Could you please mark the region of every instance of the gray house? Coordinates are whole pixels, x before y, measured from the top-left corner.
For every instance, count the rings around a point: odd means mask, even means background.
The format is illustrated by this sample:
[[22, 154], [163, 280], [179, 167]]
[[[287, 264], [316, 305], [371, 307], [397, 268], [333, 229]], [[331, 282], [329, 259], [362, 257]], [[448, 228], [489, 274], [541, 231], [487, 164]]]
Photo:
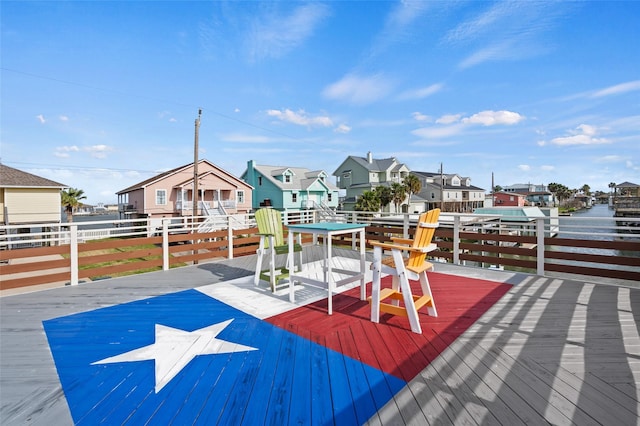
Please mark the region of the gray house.
[[[352, 156], [347, 157], [338, 168], [334, 171], [333, 175], [337, 178], [337, 187], [344, 192], [344, 196], [341, 201], [342, 209], [350, 211], [355, 209], [357, 199], [364, 191], [372, 191], [375, 187], [383, 185], [389, 187], [393, 183], [402, 183], [405, 177], [410, 174], [410, 170], [405, 164], [398, 162], [396, 158], [374, 159], [372, 153], [368, 152], [366, 157]], [[405, 205], [402, 207], [406, 210], [409, 207]]]

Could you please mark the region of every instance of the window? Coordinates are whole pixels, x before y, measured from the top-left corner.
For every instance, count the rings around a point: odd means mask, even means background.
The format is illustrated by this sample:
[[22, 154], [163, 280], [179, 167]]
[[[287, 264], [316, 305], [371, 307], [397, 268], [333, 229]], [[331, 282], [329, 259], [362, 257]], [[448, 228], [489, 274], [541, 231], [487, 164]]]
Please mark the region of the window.
[[262, 176], [259, 176], [258, 179], [258, 185], [261, 186], [262, 186]]
[[291, 183], [291, 176], [287, 174], [287, 175], [284, 176], [285, 182], [286, 183]]
[[164, 189], [157, 189], [156, 192], [156, 205], [166, 205], [166, 190]]
[[328, 201], [331, 202], [332, 200], [332, 193], [329, 192], [327, 195], [328, 195]]
[[295, 203], [297, 202], [297, 193], [292, 193], [292, 202]]
[[240, 190], [238, 190], [236, 196], [238, 204], [239, 203], [244, 203], [244, 191]]

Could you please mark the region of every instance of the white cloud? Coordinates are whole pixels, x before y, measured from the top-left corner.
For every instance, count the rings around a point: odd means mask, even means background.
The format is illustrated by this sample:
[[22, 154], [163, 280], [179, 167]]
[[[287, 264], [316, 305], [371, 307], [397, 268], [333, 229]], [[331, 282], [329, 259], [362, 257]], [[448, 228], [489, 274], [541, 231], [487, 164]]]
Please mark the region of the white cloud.
[[106, 158], [108, 152], [112, 151], [112, 147], [102, 144], [98, 145], [95, 145], [88, 147], [83, 148], [83, 151], [85, 151], [89, 153], [92, 157], [97, 158]]
[[542, 165], [541, 168], [543, 171], [547, 172], [555, 170], [555, 166], [547, 165]]
[[447, 33], [443, 38], [443, 43], [447, 45], [471, 45], [476, 47], [476, 51], [460, 63], [459, 67], [463, 69], [489, 61], [502, 60], [514, 60], [526, 58], [542, 54], [549, 50], [549, 44], [540, 41], [540, 36], [555, 26], [555, 21], [572, 8], [563, 4], [542, 2], [502, 1], [493, 3], [486, 11], [482, 6], [477, 9], [483, 11], [463, 21], [455, 28]]
[[460, 121], [461, 115], [462, 114], [448, 114], [442, 116], [436, 120], [437, 125], [438, 124], [442, 124], [446, 125], [455, 123], [459, 121]]
[[429, 86], [412, 90], [406, 91], [400, 94], [398, 98], [401, 100], [405, 100], [420, 99], [430, 96], [442, 90], [444, 86], [443, 84], [434, 84]]
[[582, 124], [575, 129], [569, 131], [570, 135], [568, 136], [558, 137], [551, 140], [550, 143], [556, 145], [562, 146], [581, 145], [594, 145], [612, 143], [608, 139], [595, 137], [599, 131], [594, 126]]
[[416, 136], [423, 138], [427, 138], [431, 139], [436, 138], [441, 138], [454, 136], [459, 134], [463, 131], [464, 127], [458, 123], [457, 125], [447, 126], [441, 126], [427, 127], [414, 130], [411, 133]]
[[518, 169], [519, 169], [523, 171], [529, 171], [531, 170], [531, 166], [527, 165], [523, 165], [525, 164], [521, 165], [518, 165]]
[[41, 114], [37, 115], [36, 117], [41, 124], [44, 124], [46, 122], [45, 117]]
[[606, 155], [596, 160], [599, 162], [612, 163], [621, 162], [625, 160], [625, 157], [623, 157], [619, 155]]
[[59, 118], [59, 120], [65, 122], [69, 121], [69, 117], [64, 115], [60, 115]]
[[310, 127], [329, 127], [333, 125], [331, 118], [324, 116], [310, 117], [303, 109], [296, 112], [289, 109], [285, 109], [283, 110], [267, 110], [267, 115], [277, 118], [282, 121], [298, 125]]
[[249, 35], [250, 53], [251, 59], [275, 58], [283, 56], [302, 44], [312, 35], [323, 19], [329, 15], [329, 10], [327, 6], [320, 3], [310, 3], [297, 7], [289, 16], [275, 15], [262, 15], [249, 24], [247, 28], [256, 30]]
[[413, 114], [412, 112], [412, 117], [417, 121], [431, 121], [431, 117], [427, 115], [423, 114], [419, 112], [414, 112]]
[[350, 132], [352, 130], [352, 128], [345, 124], [341, 124], [333, 130], [335, 131], [333, 132], [345, 134]]
[[88, 152], [92, 157], [97, 158], [106, 158], [108, 152], [112, 151], [114, 149], [112, 147], [102, 144], [98, 145], [83, 147], [79, 147], [75, 145], [67, 146], [60, 146], [55, 148], [54, 155], [60, 158], [68, 158], [70, 155], [70, 153], [77, 152]]
[[354, 75], [347, 75], [339, 81], [328, 86], [324, 89], [323, 94], [326, 98], [337, 100], [343, 100], [355, 104], [369, 104], [385, 97], [389, 94], [392, 88], [393, 84], [390, 80], [381, 75], [375, 75], [367, 77], [362, 77]]
[[629, 92], [634, 91], [640, 90], [640, 80], [632, 81], [608, 87], [600, 90], [596, 92], [591, 96], [594, 98], [621, 94]]
[[441, 138], [454, 136], [460, 134], [467, 128], [474, 125], [490, 126], [499, 125], [512, 125], [524, 120], [525, 117], [515, 112], [507, 111], [491, 111], [487, 110], [463, 118], [461, 114], [450, 114], [444, 115], [435, 120], [436, 126], [426, 127], [414, 130], [410, 133], [423, 138]]
[[462, 120], [463, 123], [472, 124], [480, 124], [485, 126], [500, 125], [512, 125], [524, 120], [525, 117], [515, 112], [507, 111], [494, 111], [488, 110], [480, 112]]

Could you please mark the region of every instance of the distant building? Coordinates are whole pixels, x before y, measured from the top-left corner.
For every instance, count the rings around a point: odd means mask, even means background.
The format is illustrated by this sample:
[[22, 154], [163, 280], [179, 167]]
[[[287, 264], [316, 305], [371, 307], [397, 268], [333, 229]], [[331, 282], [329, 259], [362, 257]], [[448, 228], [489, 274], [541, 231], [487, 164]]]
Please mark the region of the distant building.
[[1, 164], [0, 165], [0, 220], [2, 224], [7, 225], [60, 223], [62, 219], [61, 192], [69, 186]]
[[[374, 159], [372, 153], [368, 152], [366, 157], [354, 156], [348, 156], [333, 173], [337, 180], [337, 185], [340, 190], [343, 190], [345, 195], [341, 201], [342, 209], [349, 211], [355, 210], [355, 206], [358, 198], [366, 191], [372, 191], [378, 186], [390, 186], [394, 183], [402, 183], [405, 177], [410, 174], [410, 170], [405, 164], [398, 162], [396, 158]], [[402, 207], [404, 212], [409, 212], [409, 206], [405, 203]]]
[[529, 205], [543, 207], [554, 207], [558, 205], [558, 201], [555, 195], [549, 191], [548, 186], [541, 184], [532, 184], [514, 184], [503, 188], [501, 192], [524, 194]]
[[168, 217], [226, 215], [242, 213], [248, 213], [251, 209], [252, 187], [245, 182], [208, 161], [203, 159], [198, 162], [198, 205], [194, 212], [194, 164], [190, 163], [160, 174], [122, 190], [117, 193], [120, 214], [126, 218], [161, 218]]
[[493, 202], [493, 207], [523, 207], [527, 204], [526, 201], [526, 195], [514, 192], [508, 192], [500, 191], [492, 194]]
[[329, 175], [323, 170], [310, 170], [305, 168], [289, 166], [280, 166], [258, 165], [251, 159], [247, 164], [247, 168], [241, 176], [253, 189], [251, 204], [254, 210], [264, 207], [271, 207], [283, 211], [293, 211], [316, 208], [321, 208], [335, 210], [338, 205], [339, 192], [337, 187], [329, 181]]
[[442, 174], [438, 172], [429, 172], [413, 171], [411, 173], [417, 176], [421, 180], [422, 188], [418, 195], [424, 200], [424, 205], [423, 210], [429, 210], [437, 207], [446, 212], [472, 212], [473, 210], [484, 206], [485, 194], [485, 190], [471, 184], [471, 178], [461, 176], [457, 174]]

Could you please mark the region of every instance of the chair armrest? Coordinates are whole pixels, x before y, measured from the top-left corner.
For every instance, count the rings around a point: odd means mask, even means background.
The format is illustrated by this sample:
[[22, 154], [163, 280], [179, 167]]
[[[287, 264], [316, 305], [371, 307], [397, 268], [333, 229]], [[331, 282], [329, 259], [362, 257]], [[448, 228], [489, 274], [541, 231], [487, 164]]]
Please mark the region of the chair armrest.
[[411, 239], [407, 239], [399, 237], [391, 237], [391, 240], [396, 244], [402, 244], [411, 245], [413, 244], [413, 240]]
[[276, 234], [270, 233], [258, 233], [255, 235], [264, 236], [273, 236]]
[[383, 243], [375, 241], [371, 241], [371, 245], [380, 247], [383, 249], [392, 250], [396, 250], [412, 252], [427, 253], [436, 249], [438, 245], [432, 243], [425, 247], [415, 247], [417, 248], [405, 246], [395, 244]]

